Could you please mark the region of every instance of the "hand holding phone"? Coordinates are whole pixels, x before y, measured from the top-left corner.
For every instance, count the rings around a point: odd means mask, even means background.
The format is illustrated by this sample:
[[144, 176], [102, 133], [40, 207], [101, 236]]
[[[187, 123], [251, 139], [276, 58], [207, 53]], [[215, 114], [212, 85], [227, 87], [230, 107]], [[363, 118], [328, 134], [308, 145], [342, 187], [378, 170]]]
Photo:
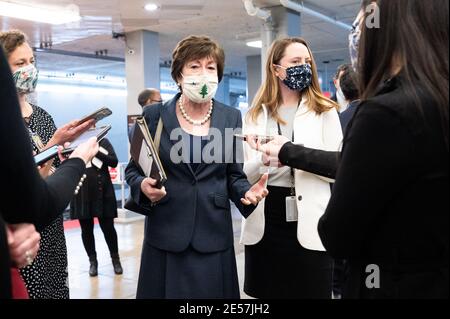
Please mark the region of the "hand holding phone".
[[113, 113], [112, 112], [109, 108], [103, 107], [88, 115], [84, 117], [80, 120], [78, 121], [78, 125], [80, 125], [90, 120], [94, 120], [94, 123], [96, 123], [101, 120], [111, 115]]
[[249, 135], [238, 134], [234, 134], [235, 137], [247, 142], [250, 142], [249, 138], [250, 139], [256, 143], [258, 141], [260, 142], [258, 143], [264, 144], [268, 143], [274, 139], [274, 136], [262, 135], [253, 135], [249, 134]]
[[49, 148], [38, 154], [34, 156], [35, 162], [37, 166], [41, 166], [45, 163], [56, 157], [58, 153], [58, 146], [56, 145], [54, 146]]
[[111, 128], [111, 127], [112, 126], [108, 125], [106, 126], [94, 128], [88, 130], [82, 134], [76, 139], [69, 144], [70, 145], [64, 147], [63, 153], [67, 153], [72, 151], [76, 148], [81, 144], [87, 142], [90, 138], [95, 137], [96, 137], [98, 142], [99, 142], [104, 138]]
[[[106, 135], [111, 128], [111, 126], [107, 126], [88, 130], [71, 143], [70, 144], [66, 143], [64, 148], [59, 152], [63, 155], [66, 155], [75, 151], [77, 147], [89, 141], [95, 136], [97, 142], [100, 142]], [[39, 166], [54, 158], [58, 155], [58, 151], [61, 146], [55, 145], [36, 155], [34, 157], [36, 164]], [[81, 152], [82, 156], [77, 156], [84, 159], [90, 156], [86, 156], [82, 155], [86, 152]], [[93, 156], [98, 152], [98, 145], [97, 150]]]
[[88, 121], [81, 124], [80, 125], [78, 120], [74, 120], [58, 128], [48, 143], [48, 145], [62, 145], [66, 143], [74, 140], [87, 130], [93, 125], [95, 124], [93, 120]]
[[96, 137], [92, 137], [82, 143], [74, 150], [70, 156], [70, 158], [79, 158], [83, 160], [86, 164], [89, 163], [98, 152], [99, 148], [99, 145]]

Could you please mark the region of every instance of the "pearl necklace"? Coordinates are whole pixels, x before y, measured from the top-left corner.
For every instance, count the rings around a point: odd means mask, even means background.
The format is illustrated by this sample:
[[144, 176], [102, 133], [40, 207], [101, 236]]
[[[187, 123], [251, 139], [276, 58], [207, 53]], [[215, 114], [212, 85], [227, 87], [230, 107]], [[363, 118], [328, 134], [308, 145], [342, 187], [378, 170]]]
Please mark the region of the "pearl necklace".
[[213, 109], [213, 100], [210, 101], [210, 107], [208, 112], [205, 117], [201, 120], [195, 120], [190, 117], [187, 113], [183, 105], [183, 97], [180, 97], [179, 101], [179, 105], [181, 113], [185, 120], [195, 126], [202, 126], [206, 123], [208, 122], [211, 117]]

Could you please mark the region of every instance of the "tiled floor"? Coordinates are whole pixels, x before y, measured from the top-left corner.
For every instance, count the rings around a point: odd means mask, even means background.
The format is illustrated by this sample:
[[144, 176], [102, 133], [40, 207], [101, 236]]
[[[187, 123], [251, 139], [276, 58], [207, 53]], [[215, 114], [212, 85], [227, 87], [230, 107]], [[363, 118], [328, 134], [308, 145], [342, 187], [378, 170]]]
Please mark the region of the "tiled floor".
[[[100, 228], [97, 224], [94, 231], [96, 240], [96, 247], [99, 266], [98, 270], [99, 274], [98, 277], [90, 277], [88, 273], [89, 266], [89, 262], [82, 243], [80, 228], [71, 229], [66, 231], [66, 238], [68, 250], [70, 295], [72, 299], [130, 299], [135, 298], [140, 260], [140, 254], [142, 245], [144, 224], [142, 220], [127, 224], [117, 224], [115, 225], [119, 240], [119, 251], [124, 271], [123, 275], [116, 275], [114, 274], [108, 249]], [[244, 261], [243, 246], [239, 245], [240, 224], [241, 222], [239, 215], [234, 212], [233, 214], [235, 238], [235, 246], [239, 279], [241, 290], [243, 286]], [[241, 292], [243, 298], [250, 298], [247, 296]]]

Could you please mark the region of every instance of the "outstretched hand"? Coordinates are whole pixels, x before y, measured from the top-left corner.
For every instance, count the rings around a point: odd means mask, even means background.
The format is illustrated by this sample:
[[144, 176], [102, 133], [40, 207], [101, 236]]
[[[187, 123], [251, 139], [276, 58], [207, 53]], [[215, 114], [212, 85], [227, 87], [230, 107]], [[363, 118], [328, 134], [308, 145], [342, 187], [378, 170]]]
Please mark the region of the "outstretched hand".
[[268, 143], [263, 144], [256, 136], [252, 135], [248, 135], [247, 138], [248, 144], [254, 149], [263, 153], [269, 157], [274, 157], [278, 158], [281, 148], [287, 143], [291, 141], [287, 138], [281, 135], [277, 135]]
[[257, 136], [251, 135], [247, 135], [247, 141], [250, 147], [262, 153], [263, 153], [262, 159], [265, 166], [277, 167], [281, 167], [284, 165], [279, 162], [279, 155], [281, 148], [287, 143], [291, 141], [284, 136], [278, 135], [274, 136], [273, 140], [267, 143], [263, 143], [259, 140]]
[[245, 196], [246, 197], [241, 199], [242, 204], [248, 206], [252, 204], [256, 206], [262, 199], [266, 197], [269, 193], [266, 187], [266, 184], [268, 180], [268, 174], [264, 174], [258, 182], [250, 188], [250, 190], [246, 192]]
[[75, 120], [68, 123], [57, 129], [52, 138], [47, 145], [51, 146], [54, 145], [63, 145], [67, 142], [72, 142], [96, 123], [94, 120], [90, 120], [84, 123], [79, 124], [79, 120]]

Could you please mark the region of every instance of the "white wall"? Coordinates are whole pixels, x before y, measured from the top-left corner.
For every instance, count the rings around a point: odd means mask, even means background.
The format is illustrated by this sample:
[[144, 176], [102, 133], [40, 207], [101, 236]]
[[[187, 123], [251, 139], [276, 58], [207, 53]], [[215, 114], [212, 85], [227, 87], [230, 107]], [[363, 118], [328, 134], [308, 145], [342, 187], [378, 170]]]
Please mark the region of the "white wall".
[[120, 162], [128, 162], [128, 156], [127, 116], [126, 94], [126, 90], [120, 89], [101, 88], [80, 86], [74, 86], [51, 84], [39, 82], [37, 92], [37, 101], [38, 105], [47, 111], [53, 118], [58, 127], [74, 119], [78, 119], [104, 106], [109, 108], [114, 112], [111, 116], [99, 122], [99, 125], [105, 125], [110, 124], [112, 128], [107, 137], [112, 144], [118, 156]]

